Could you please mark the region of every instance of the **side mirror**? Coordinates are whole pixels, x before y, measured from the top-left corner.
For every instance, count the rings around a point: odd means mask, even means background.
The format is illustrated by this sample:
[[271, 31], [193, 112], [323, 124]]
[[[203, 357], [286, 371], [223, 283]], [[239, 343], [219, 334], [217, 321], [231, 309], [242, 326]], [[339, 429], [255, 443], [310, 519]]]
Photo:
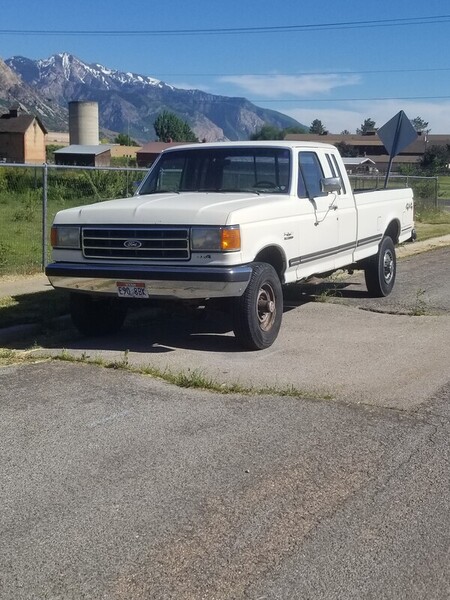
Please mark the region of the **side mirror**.
[[328, 178], [321, 178], [321, 189], [323, 193], [340, 192], [342, 188], [341, 181], [339, 177], [332, 177]]

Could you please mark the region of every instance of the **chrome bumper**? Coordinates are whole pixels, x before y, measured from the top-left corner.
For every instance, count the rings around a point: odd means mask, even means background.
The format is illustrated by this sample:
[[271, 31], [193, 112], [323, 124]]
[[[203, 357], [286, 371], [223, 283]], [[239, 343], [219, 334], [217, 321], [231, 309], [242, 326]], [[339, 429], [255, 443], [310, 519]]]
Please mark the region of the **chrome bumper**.
[[99, 264], [75, 263], [63, 263], [59, 262], [47, 265], [45, 272], [50, 282], [54, 287], [89, 293], [117, 295], [117, 282], [121, 281], [134, 282], [144, 282], [149, 297], [163, 297], [185, 299], [197, 299], [220, 297], [234, 297], [243, 295], [251, 276], [252, 270], [248, 265], [232, 267], [188, 267], [124, 265], [115, 266]]

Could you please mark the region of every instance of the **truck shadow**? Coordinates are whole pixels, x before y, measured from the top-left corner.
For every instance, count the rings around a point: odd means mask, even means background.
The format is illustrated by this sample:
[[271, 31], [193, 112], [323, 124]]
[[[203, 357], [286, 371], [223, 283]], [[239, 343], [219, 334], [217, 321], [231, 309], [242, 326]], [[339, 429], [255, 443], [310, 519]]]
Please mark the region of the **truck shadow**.
[[[162, 309], [134, 309], [130, 311], [124, 326], [118, 333], [102, 337], [81, 337], [75, 330], [68, 319], [62, 322], [59, 328], [62, 334], [66, 334], [63, 347], [68, 350], [132, 352], [154, 354], [170, 353], [180, 349], [207, 352], [237, 353], [246, 351], [237, 342], [233, 334], [231, 314], [229, 312], [210, 309], [192, 309], [184, 310], [181, 306]], [[347, 290], [349, 283], [335, 283], [325, 282], [319, 284], [287, 286], [285, 290], [283, 313], [298, 309], [305, 304], [321, 301], [322, 297], [362, 298], [367, 296], [367, 291], [357, 289]], [[57, 335], [48, 337], [43, 344], [46, 348], [55, 348], [62, 347]]]
[[365, 284], [359, 281], [350, 281], [337, 282], [329, 281], [324, 281], [316, 283], [294, 284], [286, 286], [284, 293], [285, 311], [288, 306], [296, 307], [309, 302], [322, 302], [342, 298], [342, 299], [349, 298], [363, 299], [369, 297]]

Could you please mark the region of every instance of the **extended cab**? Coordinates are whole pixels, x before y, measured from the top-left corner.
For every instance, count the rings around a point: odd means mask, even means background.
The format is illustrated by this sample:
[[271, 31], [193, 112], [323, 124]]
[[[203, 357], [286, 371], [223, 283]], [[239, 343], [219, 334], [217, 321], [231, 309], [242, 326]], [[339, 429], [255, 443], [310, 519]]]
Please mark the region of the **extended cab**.
[[325, 274], [343, 268], [364, 270], [368, 292], [375, 296], [386, 296], [392, 291], [396, 275], [395, 245], [414, 237], [413, 196], [410, 188], [353, 193], [339, 151], [332, 145], [315, 143], [274, 141], [197, 144], [176, 147], [163, 152], [151, 169], [134, 197], [103, 202], [61, 211], [56, 215], [52, 229], [53, 262], [47, 266], [46, 273], [53, 287], [71, 289], [71, 313], [74, 324], [84, 334], [105, 334], [119, 329], [123, 322], [130, 299], [183, 300], [200, 303], [220, 297], [232, 313], [234, 334], [242, 346], [252, 349], [262, 349], [271, 345], [278, 335], [283, 313], [283, 285], [302, 281], [313, 275]]

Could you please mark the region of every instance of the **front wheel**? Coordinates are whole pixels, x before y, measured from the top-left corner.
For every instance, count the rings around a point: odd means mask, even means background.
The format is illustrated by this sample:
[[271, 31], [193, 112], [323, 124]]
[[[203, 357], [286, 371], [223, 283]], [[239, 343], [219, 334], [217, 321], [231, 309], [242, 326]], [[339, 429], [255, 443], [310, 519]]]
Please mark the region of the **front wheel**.
[[77, 293], [72, 293], [70, 297], [70, 310], [72, 322], [81, 334], [88, 336], [96, 336], [105, 335], [117, 332], [122, 326], [127, 313], [127, 306], [125, 302], [115, 298], [94, 297], [87, 294]]
[[369, 294], [374, 297], [384, 297], [390, 294], [394, 286], [396, 275], [396, 256], [394, 243], [390, 237], [383, 237], [377, 254], [369, 259], [365, 267], [365, 280]]
[[277, 337], [281, 325], [283, 309], [283, 297], [280, 279], [272, 266], [265, 263], [254, 263], [250, 281], [243, 295], [234, 300], [233, 309], [233, 327], [236, 338], [243, 347], [252, 350], [260, 350], [271, 346]]

